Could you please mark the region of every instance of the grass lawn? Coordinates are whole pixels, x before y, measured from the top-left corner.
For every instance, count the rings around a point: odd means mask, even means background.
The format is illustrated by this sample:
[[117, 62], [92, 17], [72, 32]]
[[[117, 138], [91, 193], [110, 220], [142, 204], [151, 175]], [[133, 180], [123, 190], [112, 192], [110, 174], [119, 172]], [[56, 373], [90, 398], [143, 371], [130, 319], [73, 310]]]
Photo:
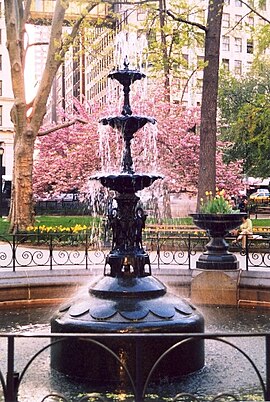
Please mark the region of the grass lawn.
[[[91, 226], [94, 224], [97, 224], [105, 218], [101, 217], [80, 216], [36, 216], [36, 226], [40, 226], [44, 225], [47, 227], [55, 226], [72, 227], [78, 224], [82, 225]], [[167, 219], [163, 220], [162, 224], [179, 225], [193, 225], [192, 217], [187, 217], [183, 218]], [[263, 218], [261, 219], [252, 219], [254, 227], [262, 226], [269, 227], [269, 233], [270, 231], [270, 219]], [[0, 235], [4, 235], [8, 234], [9, 224], [6, 218], [0, 218]], [[150, 224], [157, 223], [153, 218], [148, 218], [146, 223]]]

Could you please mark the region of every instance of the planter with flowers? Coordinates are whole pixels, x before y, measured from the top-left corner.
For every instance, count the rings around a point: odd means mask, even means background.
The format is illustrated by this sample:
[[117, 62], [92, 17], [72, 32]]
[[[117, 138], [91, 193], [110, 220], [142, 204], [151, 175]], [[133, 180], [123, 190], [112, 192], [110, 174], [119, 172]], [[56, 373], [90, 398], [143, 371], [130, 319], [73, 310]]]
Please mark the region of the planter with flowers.
[[238, 269], [239, 265], [236, 256], [228, 251], [229, 246], [224, 237], [232, 230], [239, 226], [242, 222], [243, 217], [247, 215], [246, 213], [240, 213], [239, 210], [233, 210], [228, 199], [226, 197], [224, 190], [216, 193], [216, 197], [212, 197], [212, 192], [206, 192], [207, 200], [205, 203], [201, 202], [200, 213], [189, 214], [193, 219], [195, 225], [202, 229], [206, 230], [210, 238], [209, 242], [206, 246], [206, 251], [202, 254], [200, 256], [195, 266], [200, 269], [223, 270], [233, 270]]

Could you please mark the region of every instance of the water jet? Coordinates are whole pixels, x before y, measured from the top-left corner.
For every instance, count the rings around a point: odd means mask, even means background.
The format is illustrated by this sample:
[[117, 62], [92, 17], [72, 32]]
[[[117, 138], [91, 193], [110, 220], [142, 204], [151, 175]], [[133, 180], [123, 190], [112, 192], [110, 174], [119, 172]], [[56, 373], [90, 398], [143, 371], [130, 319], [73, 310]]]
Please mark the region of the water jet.
[[[69, 333], [112, 334], [127, 333], [131, 334], [180, 333], [204, 333], [204, 318], [197, 308], [185, 300], [168, 293], [165, 285], [156, 278], [151, 275], [151, 266], [149, 256], [142, 245], [142, 232], [147, 216], [138, 204], [139, 199], [136, 192], [150, 186], [163, 176], [145, 173], [135, 174], [131, 152], [131, 142], [136, 132], [146, 124], [155, 124], [155, 119], [150, 117], [133, 116], [129, 99], [130, 86], [135, 81], [144, 78], [144, 74], [136, 70], [129, 70], [126, 58], [123, 69], [112, 72], [109, 77], [117, 80], [124, 88], [124, 105], [120, 116], [101, 119], [101, 123], [119, 130], [124, 144], [120, 174], [99, 174], [93, 177], [108, 189], [116, 191], [115, 205], [108, 213], [109, 225], [112, 231], [112, 243], [111, 250], [106, 258], [103, 277], [97, 279], [90, 285], [86, 294], [79, 295], [60, 307], [51, 320], [51, 330], [54, 334]], [[71, 339], [56, 344], [52, 347], [51, 358], [51, 366], [57, 370], [70, 376], [94, 384], [111, 384], [126, 385], [128, 380], [119, 363], [98, 345], [90, 343], [83, 339]], [[152, 381], [158, 381], [166, 378], [172, 379], [198, 370], [204, 366], [204, 341], [199, 339], [193, 342], [185, 344], [175, 350], [162, 360], [153, 374]], [[143, 358], [139, 365], [140, 380], [145, 380], [147, 374], [159, 356], [177, 341], [182, 340], [180, 335], [174, 340], [164, 337], [152, 338], [142, 337], [140, 346]], [[109, 338], [104, 336], [102, 343], [115, 353], [123, 364], [127, 366], [133, 378], [139, 381], [136, 369], [136, 362], [138, 371], [138, 354], [134, 343], [129, 338], [117, 337]]]

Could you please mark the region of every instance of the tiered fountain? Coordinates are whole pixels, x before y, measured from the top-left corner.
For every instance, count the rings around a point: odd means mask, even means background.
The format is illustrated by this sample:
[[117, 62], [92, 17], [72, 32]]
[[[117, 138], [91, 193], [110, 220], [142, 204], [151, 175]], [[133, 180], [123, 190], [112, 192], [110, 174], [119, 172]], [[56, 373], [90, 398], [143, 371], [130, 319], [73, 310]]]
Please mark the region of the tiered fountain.
[[[116, 128], [120, 131], [124, 144], [121, 172], [117, 174], [107, 174], [95, 176], [104, 186], [117, 192], [116, 200], [117, 206], [109, 212], [108, 218], [112, 231], [112, 248], [106, 259], [104, 275], [93, 283], [85, 294], [76, 297], [60, 308], [51, 320], [51, 329], [53, 333], [117, 334], [124, 333], [204, 333], [204, 319], [194, 306], [187, 301], [167, 293], [166, 287], [157, 279], [151, 276], [151, 267], [149, 257], [142, 245], [142, 231], [145, 224], [146, 216], [142, 208], [137, 206], [139, 199], [136, 192], [149, 186], [162, 176], [147, 174], [138, 174], [134, 172], [130, 145], [135, 133], [147, 123], [156, 123], [153, 118], [132, 115], [129, 98], [130, 86], [137, 80], [141, 80], [145, 75], [136, 70], [130, 70], [126, 59], [123, 69], [112, 72], [109, 77], [118, 81], [124, 88], [124, 104], [121, 116], [105, 118], [100, 123]], [[99, 346], [82, 339], [72, 340], [55, 344], [52, 350], [51, 361], [52, 367], [71, 376], [86, 380], [94, 384], [124, 384], [127, 380], [124, 376], [119, 362]], [[143, 380], [160, 355], [176, 341], [167, 337], [141, 338], [142, 361], [138, 363], [135, 341], [120, 336], [112, 338], [102, 338], [102, 343], [111, 349], [128, 368], [137, 382], [138, 371]], [[154, 373], [152, 380], [156, 381], [163, 378], [174, 378], [200, 369], [204, 364], [204, 343], [200, 340], [191, 343], [187, 343], [176, 349], [161, 361]], [[181, 336], [175, 339], [180, 340]]]

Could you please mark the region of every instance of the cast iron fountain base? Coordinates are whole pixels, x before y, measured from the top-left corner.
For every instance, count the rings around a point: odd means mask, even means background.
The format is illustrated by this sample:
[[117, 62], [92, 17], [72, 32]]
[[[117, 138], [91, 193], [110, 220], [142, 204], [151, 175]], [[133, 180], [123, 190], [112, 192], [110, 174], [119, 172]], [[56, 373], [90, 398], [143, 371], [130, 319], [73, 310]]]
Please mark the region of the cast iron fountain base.
[[[140, 353], [135, 339], [122, 338], [119, 334], [191, 333], [204, 333], [204, 319], [194, 306], [188, 302], [175, 296], [168, 294], [164, 285], [157, 279], [151, 276], [141, 277], [134, 277], [128, 273], [120, 277], [105, 276], [98, 280], [90, 287], [89, 292], [71, 301], [60, 308], [51, 321], [51, 332], [56, 333], [104, 334], [104, 338], [97, 340], [111, 349], [127, 367], [133, 379], [137, 382], [136, 364], [139, 365], [140, 380], [145, 381], [148, 374], [154, 363], [168, 348], [181, 339], [178, 335], [175, 339], [158, 336], [153, 338], [145, 337], [140, 338]], [[51, 364], [53, 368], [74, 378], [95, 385], [129, 386], [129, 381], [119, 362], [105, 349], [84, 339], [77, 338], [65, 340], [53, 346], [51, 357]], [[197, 340], [178, 347], [168, 354], [159, 364], [153, 374], [151, 381], [155, 382], [166, 378], [171, 380], [202, 368], [204, 364], [204, 344], [202, 340]], [[117, 334], [115, 338], [106, 338], [105, 334]]]

